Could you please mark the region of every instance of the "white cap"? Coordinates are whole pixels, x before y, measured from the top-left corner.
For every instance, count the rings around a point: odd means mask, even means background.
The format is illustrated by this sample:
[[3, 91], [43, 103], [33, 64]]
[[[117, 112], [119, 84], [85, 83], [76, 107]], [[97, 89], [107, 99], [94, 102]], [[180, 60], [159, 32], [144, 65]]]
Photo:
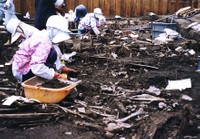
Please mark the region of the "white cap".
[[71, 38], [70, 37], [69, 34], [64, 32], [62, 32], [58, 33], [52, 40], [52, 43], [56, 44], [67, 40]]
[[22, 34], [23, 33], [16, 32], [17, 28], [19, 25], [21, 21], [19, 19], [15, 18], [11, 18], [8, 22], [6, 26], [7, 31], [11, 33], [11, 43], [14, 43]]
[[59, 15], [52, 15], [54, 16], [50, 16], [48, 19], [46, 24], [47, 28], [48, 28], [48, 27], [57, 29], [59, 32], [53, 37], [52, 42], [53, 43], [59, 43], [67, 40], [71, 38], [70, 37], [68, 33], [71, 32], [68, 29], [68, 20], [63, 17]]
[[65, 18], [59, 15], [53, 15], [49, 17], [46, 24], [47, 27], [52, 27], [60, 30], [66, 32], [70, 32], [68, 29], [68, 20]]
[[102, 10], [99, 8], [95, 8], [93, 12], [95, 13], [93, 14], [101, 14], [102, 16]]
[[23, 36], [26, 38], [28, 38], [32, 36], [35, 32], [39, 32], [39, 30], [33, 26], [26, 23], [24, 22], [22, 22], [19, 24], [19, 28], [20, 26], [23, 31]]
[[69, 14], [72, 14], [73, 12], [73, 10], [69, 10]]
[[102, 14], [102, 10], [99, 8], [95, 8], [93, 12], [94, 14], [97, 18], [101, 18], [103, 13]]

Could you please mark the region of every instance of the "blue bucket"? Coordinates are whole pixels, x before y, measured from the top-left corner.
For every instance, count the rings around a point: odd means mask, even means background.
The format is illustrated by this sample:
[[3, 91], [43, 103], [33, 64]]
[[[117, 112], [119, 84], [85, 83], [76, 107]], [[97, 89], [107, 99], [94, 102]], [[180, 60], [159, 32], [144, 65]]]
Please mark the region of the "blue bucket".
[[159, 36], [159, 34], [164, 33], [164, 29], [167, 28], [171, 29], [176, 31], [176, 23], [171, 23], [157, 22], [154, 22], [150, 23], [151, 28], [151, 32], [152, 38], [155, 38]]

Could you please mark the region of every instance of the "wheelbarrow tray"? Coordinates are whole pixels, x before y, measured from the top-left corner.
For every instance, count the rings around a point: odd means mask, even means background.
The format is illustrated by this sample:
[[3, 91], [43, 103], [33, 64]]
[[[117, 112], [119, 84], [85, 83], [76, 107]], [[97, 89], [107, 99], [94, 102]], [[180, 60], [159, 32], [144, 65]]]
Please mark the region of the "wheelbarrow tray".
[[74, 82], [68, 82], [68, 84], [66, 84], [66, 87], [60, 88], [46, 88], [41, 86], [41, 84], [48, 80], [45, 79], [40, 77], [37, 77], [35, 76], [21, 83], [22, 86], [24, 90], [24, 94], [26, 98], [39, 100], [40, 102], [45, 103], [57, 103], [61, 101], [77, 86], [80, 81]]

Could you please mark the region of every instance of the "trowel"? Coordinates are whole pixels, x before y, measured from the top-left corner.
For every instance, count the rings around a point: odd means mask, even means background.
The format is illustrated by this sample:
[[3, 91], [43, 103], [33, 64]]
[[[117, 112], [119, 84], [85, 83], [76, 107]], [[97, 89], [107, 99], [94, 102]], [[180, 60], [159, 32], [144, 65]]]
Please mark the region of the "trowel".
[[73, 81], [66, 79], [58, 79], [59, 81], [67, 84], [80, 84], [78, 83], [83, 82], [81, 81], [83, 80]]

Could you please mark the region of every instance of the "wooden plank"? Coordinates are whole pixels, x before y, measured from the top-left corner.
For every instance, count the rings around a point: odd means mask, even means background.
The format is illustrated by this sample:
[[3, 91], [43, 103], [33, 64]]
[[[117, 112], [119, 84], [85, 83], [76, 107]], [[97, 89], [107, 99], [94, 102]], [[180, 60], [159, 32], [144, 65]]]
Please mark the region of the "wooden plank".
[[115, 8], [115, 0], [110, 0], [110, 5], [112, 6], [110, 6], [107, 4], [109, 8], [109, 13], [107, 14], [110, 18], [111, 17], [115, 16], [114, 12]]
[[24, 9], [26, 9], [25, 13], [28, 12], [30, 13], [31, 18], [34, 17], [35, 13], [35, 1], [30, 0], [32, 1], [28, 0], [26, 0], [26, 2], [27, 8]]
[[75, 8], [74, 1], [75, 0], [67, 0], [66, 3], [66, 12], [70, 11], [68, 10], [73, 10], [73, 12]]
[[24, 13], [26, 5], [26, 0], [24, 1], [20, 0], [20, 10], [22, 14]]
[[162, 14], [163, 10], [163, 6], [162, 1], [159, 1], [158, 7], [159, 13], [158, 11], [159, 15], [162, 15], [163, 13]]
[[133, 16], [137, 16], [138, 14], [138, 0], [134, 0], [133, 3]]
[[175, 10], [176, 12], [179, 8], [180, 10], [180, 0], [176, 0], [175, 3]]
[[140, 12], [140, 0], [136, 0], [136, 4], [135, 2], [136, 6], [136, 16], [140, 16], [141, 15]]
[[87, 8], [87, 4], [88, 4], [87, 0], [79, 0], [79, 5], [82, 4]]
[[93, 8], [92, 3], [93, 0], [87, 0], [87, 5], [88, 13], [93, 12]]
[[197, 1], [197, 5], [199, 9], [200, 7], [200, 1]]
[[20, 13], [21, 11], [21, 9], [20, 0], [14, 0], [15, 10], [16, 12]]
[[163, 0], [162, 5], [162, 14], [163, 16], [166, 12], [167, 13], [168, 4], [168, 0]]
[[193, 6], [194, 8], [198, 8], [198, 2], [199, 0], [194, 1], [196, 0], [191, 1], [193, 2]]
[[132, 0], [130, 8], [130, 15], [128, 16], [133, 17], [134, 15], [134, 0]]
[[[93, 0], [92, 3], [93, 9], [96, 8], [100, 7], [99, 6], [99, 0]], [[108, 2], [107, 4], [109, 4]]]
[[75, 2], [74, 0], [74, 8], [80, 4], [79, 1], [80, 0], [76, 0]]
[[144, 15], [144, 9], [143, 0], [140, 0], [139, 4], [140, 2], [140, 8], [139, 15]]
[[154, 0], [151, 0], [151, 2], [149, 2], [149, 12], [154, 12], [153, 7]]
[[134, 16], [134, 6], [135, 8], [134, 0], [132, 0], [130, 4], [130, 9], [129, 10], [130, 14], [127, 16], [132, 17]]
[[124, 0], [121, 0], [120, 4], [121, 6], [120, 7], [121, 11], [120, 9], [120, 14], [123, 18], [125, 16], [124, 12], [125, 14], [124, 9]]
[[176, 4], [175, 6], [176, 2], [177, 1], [173, 0], [170, 2], [170, 6], [169, 9], [170, 7], [170, 12], [173, 13], [177, 10], [175, 10], [176, 8]]
[[171, 14], [170, 11], [170, 2], [171, 1], [167, 0], [167, 9], [166, 13]]
[[47, 117], [60, 115], [58, 114], [60, 113], [20, 113], [18, 114], [0, 114], [0, 118], [15, 119], [31, 118], [41, 118], [45, 116]]
[[182, 1], [180, 8], [181, 7], [186, 7], [186, 5], [191, 4], [192, 6], [192, 1], [187, 1], [189, 0], [185, 1]]
[[121, 15], [121, 7], [120, 9], [121, 3], [120, 5], [121, 0], [115, 0], [115, 10], [114, 15]]
[[154, 0], [154, 8], [155, 14], [159, 14], [159, 0]]
[[[88, 12], [93, 12], [93, 8], [99, 7], [101, 8], [105, 16], [111, 17], [117, 15], [119, 15], [123, 17], [130, 17], [146, 15], [147, 13], [151, 11], [157, 14], [171, 14], [183, 7], [190, 6], [197, 8], [198, 6], [200, 9], [200, 3], [199, 1], [189, 0], [65, 0], [66, 6], [66, 13], [70, 10], [74, 10], [76, 6], [80, 4], [84, 4], [87, 8]], [[23, 13], [23, 15], [27, 12], [29, 11], [32, 18], [35, 14], [34, 0], [14, 0], [14, 1], [16, 12]]]
[[99, 7], [101, 7], [103, 14], [103, 15], [108, 17], [109, 15], [110, 17], [110, 9], [114, 7], [111, 6], [111, 0], [101, 0]]
[[131, 10], [132, 6], [132, 3], [133, 5], [132, 0], [128, 0], [126, 1], [125, 2], [125, 3], [127, 6], [125, 13], [126, 11], [126, 17], [130, 17], [131, 13], [132, 8]]
[[130, 15], [130, 4], [129, 0], [125, 0], [123, 1], [124, 5], [124, 16], [127, 17]]
[[150, 11], [150, 7], [149, 9], [151, 1], [149, 0], [143, 0], [143, 4], [141, 4], [145, 7], [144, 8], [143, 12], [144, 10], [143, 15], [147, 15]]

